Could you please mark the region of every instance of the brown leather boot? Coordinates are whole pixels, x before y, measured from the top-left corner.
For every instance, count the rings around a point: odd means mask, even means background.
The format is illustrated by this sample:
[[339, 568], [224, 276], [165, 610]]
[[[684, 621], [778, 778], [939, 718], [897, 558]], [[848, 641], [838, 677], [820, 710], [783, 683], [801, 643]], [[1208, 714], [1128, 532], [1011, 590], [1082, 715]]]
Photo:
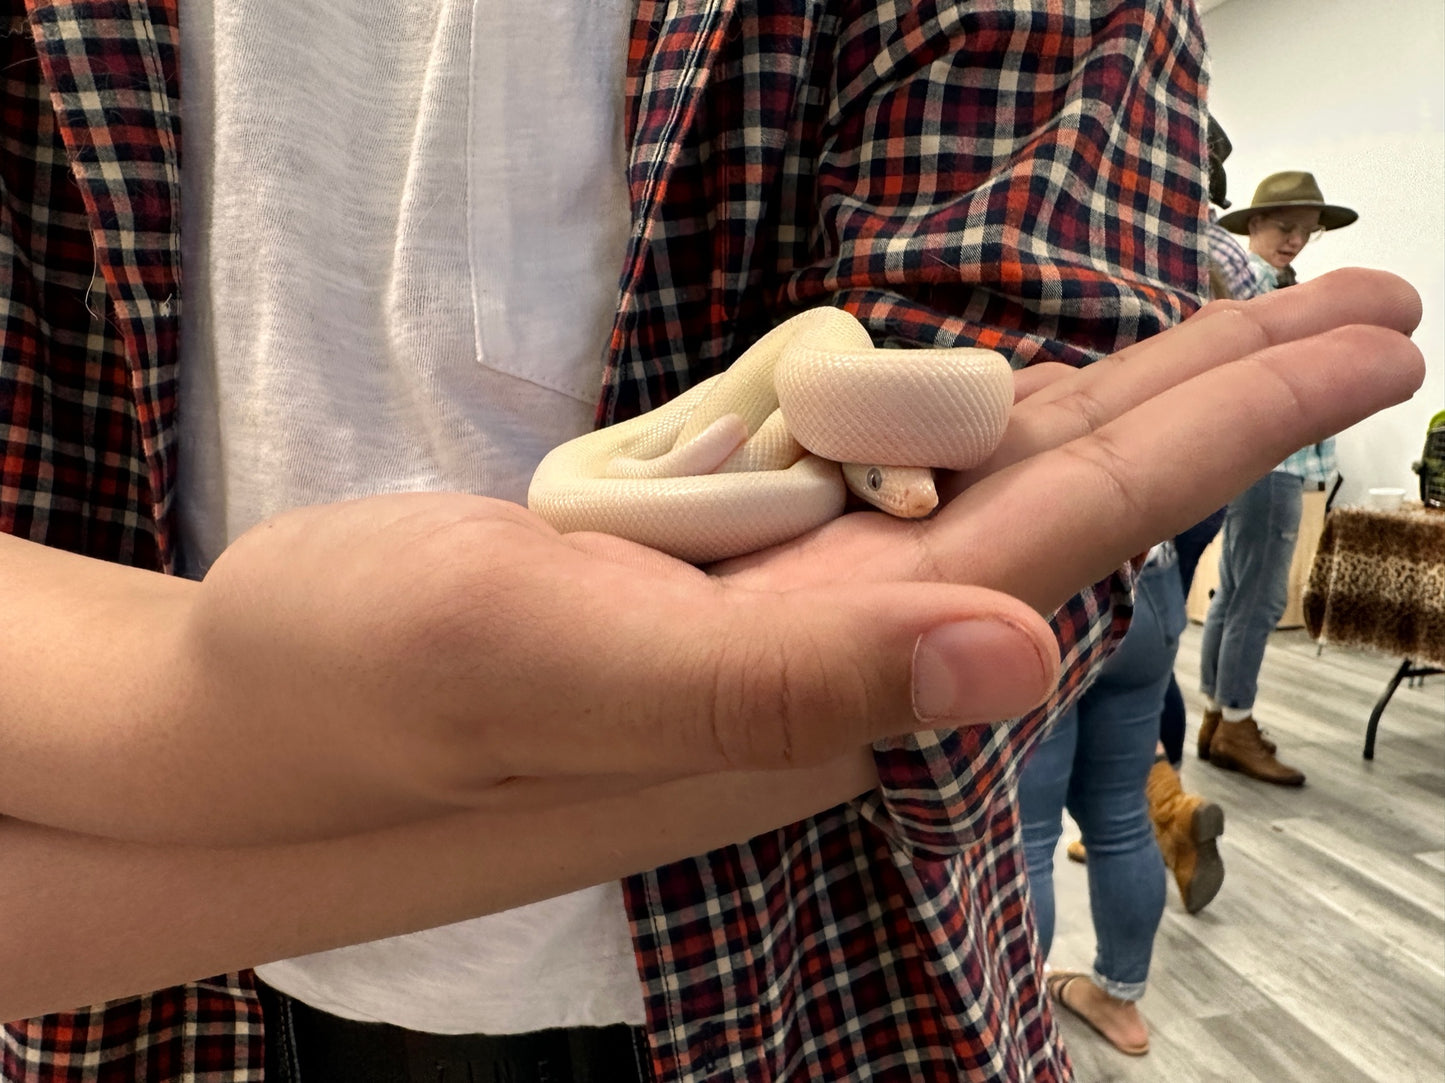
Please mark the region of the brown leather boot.
[[1224, 769], [1238, 771], [1258, 780], [1286, 786], [1300, 786], [1306, 781], [1303, 772], [1278, 762], [1273, 748], [1261, 737], [1256, 721], [1251, 716], [1237, 722], [1219, 721], [1211, 740], [1209, 762]]
[[1222, 719], [1222, 712], [1217, 709], [1206, 709], [1203, 714], [1198, 732], [1197, 750], [1199, 758], [1207, 762], [1210, 757], [1209, 748], [1214, 734], [1219, 723]]
[[1184, 792], [1178, 774], [1166, 760], [1160, 759], [1152, 767], [1146, 786], [1151, 819], [1164, 862], [1173, 874], [1183, 904], [1190, 915], [1199, 912], [1216, 896], [1222, 885], [1224, 870], [1215, 840], [1223, 833], [1224, 817], [1222, 808], [1200, 796]]
[[[1210, 758], [1209, 747], [1214, 733], [1218, 725], [1222, 720], [1222, 711], [1218, 709], [1206, 709], [1203, 714], [1198, 734], [1198, 740], [1197, 749], [1199, 758], [1207, 762]], [[1277, 751], [1277, 745], [1271, 740], [1260, 734], [1260, 743], [1271, 755]]]

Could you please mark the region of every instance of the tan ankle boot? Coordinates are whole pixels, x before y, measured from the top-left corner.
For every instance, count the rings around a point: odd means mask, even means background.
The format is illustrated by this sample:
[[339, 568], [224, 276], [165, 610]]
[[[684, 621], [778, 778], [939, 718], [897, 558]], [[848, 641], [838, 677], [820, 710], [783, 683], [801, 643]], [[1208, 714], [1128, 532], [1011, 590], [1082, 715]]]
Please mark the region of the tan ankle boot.
[[[1218, 725], [1222, 720], [1222, 711], [1218, 709], [1206, 709], [1203, 714], [1198, 732], [1197, 747], [1198, 758], [1207, 762], [1210, 758], [1209, 746]], [[1271, 740], [1260, 734], [1260, 743], [1271, 755], [1277, 751], [1277, 745]]]
[[1215, 840], [1222, 834], [1224, 821], [1222, 808], [1200, 796], [1184, 792], [1178, 774], [1168, 762], [1162, 759], [1153, 764], [1146, 786], [1151, 819], [1165, 864], [1172, 872], [1184, 906], [1190, 915], [1199, 912], [1216, 896], [1222, 884], [1224, 869]]
[[1250, 716], [1236, 722], [1220, 721], [1213, 734], [1210, 745], [1209, 762], [1224, 769], [1237, 771], [1259, 780], [1285, 786], [1300, 786], [1306, 781], [1303, 772], [1277, 761], [1273, 744], [1262, 737], [1254, 719]]
[[1219, 723], [1222, 719], [1222, 712], [1217, 709], [1206, 709], [1203, 714], [1198, 733], [1197, 747], [1198, 757], [1205, 761], [1209, 761], [1209, 748], [1214, 733]]

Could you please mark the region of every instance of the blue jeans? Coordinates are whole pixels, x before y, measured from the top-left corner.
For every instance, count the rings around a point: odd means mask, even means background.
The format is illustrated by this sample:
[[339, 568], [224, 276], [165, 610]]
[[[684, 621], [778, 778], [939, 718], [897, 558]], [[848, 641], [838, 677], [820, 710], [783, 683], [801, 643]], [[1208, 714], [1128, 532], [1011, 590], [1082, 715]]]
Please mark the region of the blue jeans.
[[1062, 830], [1062, 812], [1066, 807], [1079, 826], [1087, 849], [1090, 908], [1096, 937], [1095, 976], [1102, 988], [1117, 999], [1136, 1000], [1143, 995], [1156, 931], [1165, 905], [1165, 871], [1149, 815], [1145, 786], [1155, 755], [1160, 708], [1186, 620], [1179, 571], [1172, 563], [1146, 566], [1140, 577], [1131, 629], [1097, 679], [1040, 744], [1020, 775], [1019, 796], [1026, 867], [1043, 953], [1047, 958], [1054, 933], [1053, 855]]
[[[1227, 508], [1220, 508], [1204, 520], [1176, 536], [1175, 541], [1183, 593], [1187, 601], [1200, 556], [1221, 528]], [[1166, 690], [1160, 721], [1160, 741], [1164, 745], [1169, 762], [1177, 768], [1182, 762], [1186, 728], [1186, 711], [1183, 697], [1175, 678], [1171, 673]]]
[[1288, 577], [1301, 519], [1303, 481], [1295, 475], [1275, 470], [1231, 502], [1224, 521], [1219, 584], [1207, 615], [1201, 646], [1201, 691], [1226, 708], [1251, 710], [1255, 701], [1259, 676], [1269, 636], [1285, 611], [1288, 595]]

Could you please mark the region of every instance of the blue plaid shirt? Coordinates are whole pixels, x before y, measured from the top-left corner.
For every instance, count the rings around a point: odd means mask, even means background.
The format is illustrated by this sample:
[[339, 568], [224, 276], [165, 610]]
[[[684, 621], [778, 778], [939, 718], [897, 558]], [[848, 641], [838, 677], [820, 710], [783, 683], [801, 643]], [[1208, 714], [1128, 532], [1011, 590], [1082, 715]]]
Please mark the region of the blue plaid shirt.
[[1301, 477], [1307, 483], [1327, 483], [1333, 476], [1336, 471], [1335, 439], [1331, 437], [1313, 445], [1308, 446], [1290, 456], [1276, 470]]
[[[1206, 234], [1209, 259], [1217, 267], [1232, 298], [1236, 300], [1247, 300], [1262, 292], [1249, 255], [1231, 233], [1219, 225], [1217, 215], [1211, 206]], [[1274, 288], [1274, 281], [1271, 277], [1270, 289]]]

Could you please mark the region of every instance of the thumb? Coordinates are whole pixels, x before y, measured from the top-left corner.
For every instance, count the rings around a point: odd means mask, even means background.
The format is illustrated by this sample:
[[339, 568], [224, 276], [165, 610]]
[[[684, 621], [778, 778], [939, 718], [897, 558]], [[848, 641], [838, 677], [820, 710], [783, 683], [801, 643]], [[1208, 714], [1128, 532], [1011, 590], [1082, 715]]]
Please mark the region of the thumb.
[[553, 755], [546, 773], [677, 772], [786, 767], [821, 763], [881, 738], [917, 731], [996, 721], [1024, 713], [1042, 702], [1056, 686], [1059, 668], [1057, 643], [1047, 623], [1022, 601], [979, 587], [914, 583], [856, 584], [774, 593], [732, 588], [709, 591], [708, 603], [689, 606], [685, 620], [672, 600], [655, 594], [611, 626], [611, 657], [627, 659], [589, 692], [595, 724], [579, 742], [573, 715], [566, 766]]

